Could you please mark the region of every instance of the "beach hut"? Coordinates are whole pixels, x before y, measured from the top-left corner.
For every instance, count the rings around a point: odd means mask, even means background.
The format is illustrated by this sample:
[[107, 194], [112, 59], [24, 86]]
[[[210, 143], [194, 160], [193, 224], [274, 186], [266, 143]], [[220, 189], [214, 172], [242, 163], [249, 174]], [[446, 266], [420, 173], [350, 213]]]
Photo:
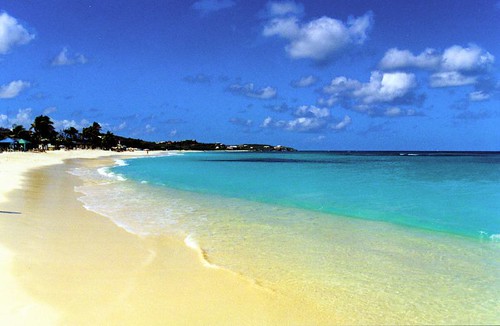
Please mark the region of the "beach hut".
[[0, 147], [2, 150], [7, 149], [12, 149], [16, 143], [17, 141], [14, 139], [10, 138], [6, 138], [2, 140], [0, 140]]
[[23, 151], [26, 151], [27, 147], [31, 142], [27, 140], [22, 139], [18, 139], [18, 142], [21, 147], [22, 145]]

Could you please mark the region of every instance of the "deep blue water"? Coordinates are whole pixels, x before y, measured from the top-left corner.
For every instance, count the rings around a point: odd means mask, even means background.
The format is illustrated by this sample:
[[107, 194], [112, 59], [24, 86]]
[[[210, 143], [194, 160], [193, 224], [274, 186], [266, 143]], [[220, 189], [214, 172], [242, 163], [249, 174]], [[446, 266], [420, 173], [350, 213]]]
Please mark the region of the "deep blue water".
[[114, 167], [113, 171], [122, 174], [128, 179], [147, 182], [153, 185], [207, 194], [211, 194], [315, 211], [356, 218], [383, 221], [408, 226], [480, 238], [492, 237], [497, 238], [500, 233], [500, 154], [457, 155], [431, 154], [421, 153], [417, 155], [392, 155], [376, 153], [355, 154], [320, 152], [271, 153], [240, 153], [208, 152], [204, 153], [186, 153], [179, 155], [129, 160], [127, 166]]

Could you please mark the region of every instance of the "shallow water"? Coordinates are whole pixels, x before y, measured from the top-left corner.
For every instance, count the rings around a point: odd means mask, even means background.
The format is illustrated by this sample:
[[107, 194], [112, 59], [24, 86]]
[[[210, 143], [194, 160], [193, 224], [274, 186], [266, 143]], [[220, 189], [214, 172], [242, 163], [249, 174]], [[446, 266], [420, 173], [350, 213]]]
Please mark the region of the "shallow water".
[[[498, 190], [498, 164], [485, 157], [465, 158], [455, 162], [450, 158], [430, 161], [420, 157], [371, 157], [335, 156], [323, 153], [315, 154], [313, 162], [307, 154], [243, 154], [192, 153], [160, 158], [122, 161], [113, 169], [80, 169], [71, 171], [85, 180], [84, 185], [75, 189], [83, 194], [81, 200], [87, 208], [109, 217], [118, 225], [141, 236], [172, 235], [186, 238], [189, 246], [199, 251], [207, 266], [224, 268], [242, 275], [269, 289], [313, 302], [348, 323], [364, 324], [369, 323], [495, 324], [499, 322], [500, 300], [500, 246], [492, 236], [498, 233]], [[422, 214], [421, 210], [428, 212], [444, 204], [436, 215]], [[426, 198], [432, 198], [435, 202], [420, 204]], [[470, 209], [471, 203], [477, 204], [477, 210]], [[409, 186], [422, 189], [406, 190]], [[474, 219], [465, 215], [474, 214]]]

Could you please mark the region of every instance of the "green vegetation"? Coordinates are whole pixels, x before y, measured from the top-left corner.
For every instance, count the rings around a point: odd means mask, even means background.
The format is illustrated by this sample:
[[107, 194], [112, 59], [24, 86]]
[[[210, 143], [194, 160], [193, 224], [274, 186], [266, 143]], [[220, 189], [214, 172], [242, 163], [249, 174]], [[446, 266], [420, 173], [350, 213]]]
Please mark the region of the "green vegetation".
[[289, 147], [260, 144], [227, 145], [220, 143], [201, 143], [194, 140], [172, 141], [152, 142], [139, 139], [123, 137], [116, 135], [109, 131], [105, 133], [101, 132], [102, 128], [99, 123], [93, 122], [90, 126], [83, 128], [81, 132], [73, 126], [58, 132], [55, 130], [53, 122], [48, 116], [42, 115], [36, 117], [29, 130], [26, 130], [24, 126], [19, 125], [15, 125], [10, 129], [0, 127], [0, 141], [10, 138], [16, 141], [12, 144], [2, 143], [4, 147], [9, 146], [10, 148], [23, 149], [31, 149], [46, 150], [50, 148], [62, 148], [73, 149], [77, 148], [88, 149], [98, 149], [122, 151], [130, 149], [159, 150], [198, 150], [202, 151], [219, 150], [273, 151], [294, 151], [294, 149]]

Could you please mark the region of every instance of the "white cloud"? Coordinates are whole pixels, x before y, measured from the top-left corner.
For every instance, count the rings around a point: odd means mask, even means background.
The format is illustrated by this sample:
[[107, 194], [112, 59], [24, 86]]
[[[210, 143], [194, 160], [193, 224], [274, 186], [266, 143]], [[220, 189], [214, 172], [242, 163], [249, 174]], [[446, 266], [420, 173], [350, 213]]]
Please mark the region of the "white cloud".
[[25, 81], [19, 80], [15, 81], [13, 81], [6, 85], [4, 85], [0, 86], [0, 99], [6, 99], [13, 98], [19, 95], [20, 92], [29, 87], [30, 87], [30, 83]]
[[300, 32], [299, 19], [296, 17], [289, 17], [285, 18], [277, 18], [273, 19], [264, 27], [263, 31], [263, 35], [267, 37], [278, 35], [284, 38], [291, 39], [298, 37]]
[[88, 62], [88, 60], [83, 54], [68, 55], [68, 49], [64, 47], [61, 51], [51, 62], [52, 66], [65, 66], [79, 64], [84, 64]]
[[475, 101], [475, 102], [488, 100], [491, 96], [491, 95], [483, 91], [474, 91], [469, 94], [469, 98], [471, 101]]
[[309, 75], [310, 76], [306, 76], [294, 81], [291, 82], [292, 87], [299, 88], [303, 88], [308, 87], [313, 85], [317, 82], [317, 78], [315, 76]]
[[117, 131], [125, 129], [127, 125], [127, 124], [125, 121], [121, 123], [121, 124], [114, 128], [115, 131]]
[[293, 1], [285, 1], [281, 2], [269, 2], [267, 5], [267, 9], [270, 16], [283, 16], [292, 14], [293, 15], [299, 15], [303, 14], [304, 10], [303, 5], [297, 3]]
[[387, 51], [379, 64], [380, 68], [390, 70], [400, 69], [412, 67], [423, 69], [434, 69], [438, 68], [441, 62], [441, 56], [433, 49], [427, 49], [419, 55], [413, 55], [410, 51], [406, 50], [400, 50], [396, 48], [392, 48]]
[[277, 90], [274, 88], [269, 86], [258, 89], [256, 89], [254, 83], [248, 83], [244, 85], [234, 84], [229, 86], [228, 90], [232, 93], [237, 95], [241, 95], [253, 98], [262, 99], [266, 100], [267, 99], [271, 99], [277, 96]]
[[463, 72], [480, 71], [487, 69], [494, 63], [494, 56], [475, 45], [471, 45], [466, 48], [456, 45], [445, 50], [442, 57], [442, 69], [446, 71], [459, 71]]
[[[83, 130], [83, 128], [88, 127], [89, 123], [89, 121], [85, 119], [83, 119], [79, 122], [78, 122], [74, 120], [69, 120], [63, 119], [65, 120], [53, 120], [55, 130], [64, 130], [73, 127], [79, 130]], [[105, 128], [105, 124], [101, 124], [101, 128]]]
[[326, 122], [327, 121], [316, 118], [299, 117], [293, 120], [286, 122], [285, 127], [286, 130], [293, 131], [305, 132], [316, 131], [320, 129], [323, 129], [326, 124]]
[[331, 83], [323, 88], [324, 93], [332, 95], [337, 96], [348, 93], [361, 88], [363, 84], [357, 80], [349, 79], [343, 76], [332, 79]]
[[467, 48], [458, 45], [454, 45], [444, 50], [442, 54], [433, 49], [427, 49], [419, 55], [415, 55], [407, 50], [399, 50], [394, 48], [387, 51], [378, 65], [383, 69], [395, 70], [393, 69], [416, 68], [434, 71], [430, 77], [430, 87], [449, 87], [476, 84], [480, 76], [484, 75], [490, 71], [495, 59], [493, 55], [474, 44], [470, 44]]
[[[304, 23], [303, 23], [295, 16], [277, 17], [272, 19], [264, 26], [263, 35], [267, 37], [276, 36], [290, 40], [285, 49], [290, 57], [295, 59], [306, 58], [312, 59], [319, 62], [325, 62], [331, 60], [334, 55], [338, 54], [354, 44], [362, 44], [366, 40], [368, 32], [373, 24], [373, 16], [371, 11], [360, 17], [350, 19], [345, 23], [336, 19], [324, 16], [320, 18]], [[283, 5], [280, 10], [268, 8], [272, 15], [280, 12], [288, 14], [297, 14], [299, 10], [292, 10], [294, 7], [290, 5], [286, 6]]]
[[34, 111], [30, 108], [26, 108], [24, 109], [19, 109], [15, 117], [13, 118], [9, 118], [8, 121], [10, 125], [9, 127], [13, 125], [18, 125], [26, 127], [29, 127], [33, 121], [33, 118], [31, 114]]
[[271, 126], [273, 119], [271, 117], [267, 117], [267, 119], [266, 117], [261, 125], [262, 127], [266, 128], [270, 126]]
[[385, 102], [391, 102], [408, 94], [416, 85], [416, 79], [414, 74], [401, 72], [383, 73], [375, 71], [371, 73], [370, 81], [367, 83], [362, 83], [356, 80], [350, 79], [343, 76], [334, 78], [331, 83], [323, 88], [324, 93], [332, 95], [327, 101], [334, 103], [338, 98], [345, 97], [355, 98], [365, 104], [369, 104]]
[[463, 47], [458, 45], [454, 45], [444, 50], [443, 54], [439, 54], [436, 50], [428, 48], [423, 52], [417, 55], [412, 54], [409, 50], [401, 50], [394, 48], [387, 51], [379, 64], [381, 69], [387, 69], [391, 70], [395, 69], [414, 68], [442, 71], [473, 72], [483, 71], [489, 69], [494, 62], [494, 56], [488, 52], [475, 45], [472, 44], [467, 47]]
[[148, 123], [145, 127], [145, 132], [149, 134], [150, 133], [152, 133], [156, 131], [156, 127], [154, 127], [149, 124]]
[[231, 0], [201, 0], [194, 3], [193, 2], [192, 8], [198, 11], [202, 14], [207, 14], [225, 9], [229, 8], [235, 5], [235, 2]]
[[331, 128], [335, 130], [342, 130], [346, 128], [350, 123], [351, 125], [352, 120], [349, 115], [345, 115], [342, 121], [338, 122], [337, 124], [331, 125]]
[[416, 86], [416, 80], [415, 75], [402, 72], [388, 73], [381, 73], [376, 71], [371, 74], [369, 83], [363, 85], [358, 89], [353, 92], [353, 95], [358, 98], [362, 98], [362, 101], [367, 104], [378, 102], [390, 102], [396, 99], [405, 96], [410, 90]]
[[289, 120], [275, 120], [270, 117], [264, 119], [261, 125], [262, 128], [274, 128], [281, 129], [293, 132], [319, 132], [329, 128], [335, 130], [340, 130], [345, 128], [351, 122], [351, 118], [349, 116], [345, 116], [343, 120], [334, 124], [331, 123], [331, 117], [330, 110], [326, 108], [319, 108], [315, 106], [309, 106], [305, 105], [297, 108], [293, 113], [296, 118]]
[[322, 118], [326, 118], [330, 116], [330, 110], [327, 108], [319, 108], [315, 106], [308, 106], [304, 105], [299, 107], [298, 107], [294, 113], [294, 115], [302, 117]]
[[9, 128], [11, 127], [8, 124], [8, 116], [4, 114], [0, 114], [0, 127]]
[[414, 91], [417, 85], [416, 77], [413, 73], [399, 72], [390, 72], [372, 71], [369, 82], [364, 83], [354, 79], [350, 79], [344, 76], [336, 77], [327, 85], [322, 88], [322, 93], [326, 95], [325, 97], [320, 97], [317, 102], [321, 106], [331, 107], [337, 105], [373, 116], [408, 116], [417, 115], [414, 110], [397, 108], [395, 105], [418, 105], [423, 98], [417, 95]]
[[384, 115], [392, 117], [399, 116], [401, 115], [403, 111], [398, 107], [390, 107], [385, 110]]
[[31, 34], [13, 17], [9, 15], [5, 12], [0, 14], [0, 54], [4, 54], [8, 52], [14, 46], [26, 44], [33, 40], [35, 36]]
[[447, 71], [435, 73], [430, 76], [430, 86], [435, 88], [442, 87], [462, 86], [475, 84], [477, 81], [477, 76], [468, 76], [464, 75], [459, 72], [455, 71]]
[[57, 111], [57, 108], [53, 106], [49, 107], [46, 107], [48, 108], [44, 109], [43, 113], [44, 115], [48, 115], [52, 113]]

